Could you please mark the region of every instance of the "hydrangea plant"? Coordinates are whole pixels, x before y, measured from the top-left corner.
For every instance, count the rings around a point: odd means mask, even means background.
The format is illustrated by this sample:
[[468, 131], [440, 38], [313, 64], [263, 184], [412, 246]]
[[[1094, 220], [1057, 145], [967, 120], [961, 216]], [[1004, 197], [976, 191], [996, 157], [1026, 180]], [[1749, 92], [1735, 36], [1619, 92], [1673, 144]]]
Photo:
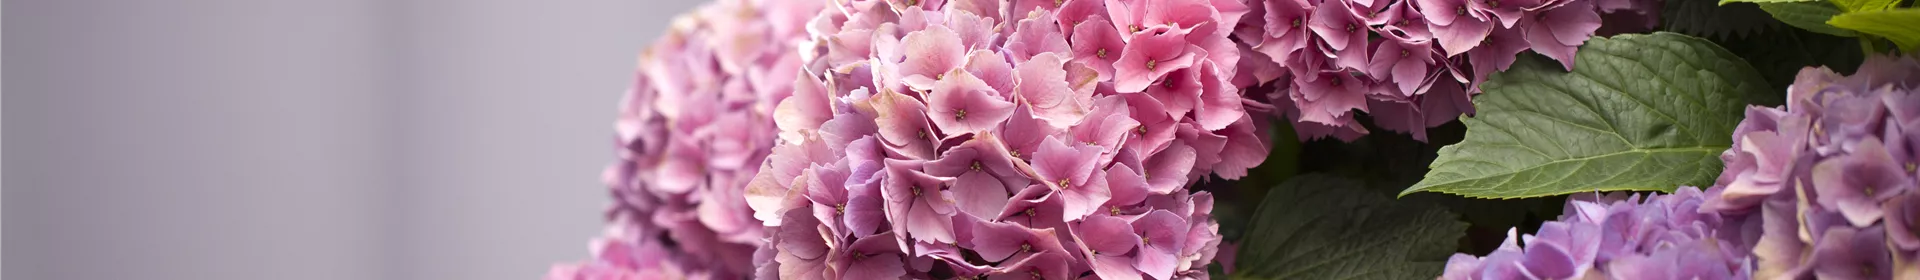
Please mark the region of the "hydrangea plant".
[[[683, 17], [645, 53], [616, 125], [617, 162], [604, 173], [613, 198], [605, 233], [592, 243], [593, 258], [552, 268], [548, 279], [746, 278], [771, 279], [1159, 279], [1884, 279], [1920, 278], [1920, 139], [1920, 61], [1887, 53], [1920, 49], [1920, 11], [1903, 1], [1593, 0], [724, 0]], [[1368, 135], [1371, 128], [1410, 134]], [[1775, 19], [1753, 18], [1754, 5]], [[1303, 141], [1273, 141], [1287, 133]], [[1724, 18], [1739, 26], [1714, 28]]]

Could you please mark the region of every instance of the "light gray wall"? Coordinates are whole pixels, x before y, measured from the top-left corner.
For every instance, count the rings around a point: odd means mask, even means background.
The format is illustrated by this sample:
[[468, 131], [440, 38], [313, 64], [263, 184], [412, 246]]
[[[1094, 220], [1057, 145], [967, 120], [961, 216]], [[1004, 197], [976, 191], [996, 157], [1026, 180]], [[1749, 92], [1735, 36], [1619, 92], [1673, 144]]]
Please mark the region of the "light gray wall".
[[0, 208], [6, 279], [536, 279], [552, 262], [585, 257], [587, 239], [599, 232], [598, 210], [606, 203], [597, 173], [608, 160], [614, 102], [629, 80], [635, 53], [675, 15], [695, 5], [689, 1], [589, 0], [9, 0], [0, 9], [0, 61], [4, 61], [3, 143], [5, 151]]
[[554, 260], [586, 258], [588, 238], [600, 233], [601, 211], [607, 203], [605, 187], [599, 183], [601, 168], [612, 160], [612, 124], [619, 95], [630, 82], [639, 49], [659, 35], [673, 15], [689, 10], [696, 3], [623, 0], [514, 1], [410, 0], [406, 6], [404, 52], [398, 60], [407, 75], [404, 98], [396, 119], [404, 122], [397, 159], [407, 167], [400, 184], [408, 187], [397, 212], [402, 219], [395, 252], [414, 263], [400, 272], [399, 279], [529, 279], [529, 272], [543, 273]]

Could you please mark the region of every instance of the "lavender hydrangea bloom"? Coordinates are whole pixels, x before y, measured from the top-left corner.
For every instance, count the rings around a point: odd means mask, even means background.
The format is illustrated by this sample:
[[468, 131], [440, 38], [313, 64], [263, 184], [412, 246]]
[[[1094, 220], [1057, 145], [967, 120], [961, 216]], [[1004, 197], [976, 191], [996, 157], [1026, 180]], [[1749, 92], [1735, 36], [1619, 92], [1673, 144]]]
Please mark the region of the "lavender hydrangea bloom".
[[1215, 175], [1234, 180], [1265, 158], [1268, 140], [1258, 120], [1247, 116], [1239, 88], [1228, 80], [1236, 76], [1241, 48], [1230, 43], [1227, 25], [1251, 8], [1201, 0], [933, 1], [852, 1], [834, 2], [810, 22], [813, 39], [800, 47], [802, 76], [789, 77], [795, 93], [773, 108], [780, 139], [742, 195], [768, 234], [759, 253], [759, 278], [835, 279], [920, 278], [1068, 278], [1090, 273], [1113, 279], [1204, 279], [1221, 242], [1217, 223], [1212, 220], [1212, 195], [1184, 187]]
[[[1424, 142], [1426, 129], [1473, 112], [1469, 97], [1479, 92], [1479, 85], [1492, 73], [1505, 70], [1520, 52], [1531, 50], [1560, 61], [1571, 70], [1575, 50], [1603, 27], [1603, 16], [1657, 14], [1658, 0], [1251, 0], [1249, 13], [1233, 32], [1243, 48], [1255, 52], [1238, 67], [1257, 71], [1243, 71], [1231, 79], [1242, 86], [1276, 91], [1270, 94], [1256, 94], [1272, 105], [1271, 112], [1292, 122], [1300, 140], [1332, 136], [1347, 141], [1369, 133], [1352, 115], [1366, 112], [1380, 128], [1411, 134]], [[1283, 76], [1277, 74], [1267, 69], [1285, 69]], [[1644, 23], [1635, 21], [1622, 24], [1640, 26]], [[1322, 81], [1330, 77], [1338, 81]]]
[[1914, 125], [1920, 101], [1914, 87], [1920, 84], [1920, 62], [1911, 58], [1871, 57], [1854, 76], [1842, 76], [1824, 68], [1805, 68], [1789, 90], [1789, 104], [1783, 108], [1752, 107], [1733, 135], [1735, 145], [1720, 156], [1727, 166], [1715, 186], [1703, 192], [1685, 186], [1673, 195], [1622, 199], [1615, 196], [1575, 195], [1560, 221], [1548, 222], [1537, 235], [1523, 238], [1524, 247], [1510, 243], [1485, 258], [1457, 254], [1449, 263], [1444, 279], [1592, 278], [1631, 279], [1920, 279], [1920, 237], [1916, 237], [1920, 213], [1915, 201], [1920, 198], [1920, 158], [1914, 155], [1920, 126]]
[[1565, 212], [1559, 220], [1546, 222], [1536, 234], [1517, 236], [1512, 230], [1502, 247], [1484, 258], [1457, 253], [1449, 261], [1441, 279], [1751, 279], [1752, 259], [1739, 240], [1726, 239], [1724, 231], [1740, 231], [1714, 213], [1701, 213], [1699, 207], [1709, 196], [1697, 188], [1683, 186], [1671, 195], [1650, 195], [1643, 199], [1638, 194], [1622, 199], [1614, 196], [1576, 195], [1568, 202]]
[[1734, 146], [1721, 155], [1727, 166], [1702, 210], [1724, 216], [1730, 222], [1760, 224], [1739, 235], [1750, 243], [1757, 265], [1757, 278], [1898, 279], [1920, 278], [1920, 266], [1915, 257], [1920, 251], [1920, 240], [1913, 230], [1920, 224], [1913, 201], [1920, 192], [1920, 177], [1915, 176], [1920, 157], [1914, 157], [1920, 126], [1915, 126], [1914, 108], [1920, 108], [1920, 62], [1912, 58], [1870, 57], [1853, 76], [1842, 76], [1824, 68], [1804, 68], [1789, 89], [1789, 103], [1783, 108], [1749, 107], [1746, 119], [1735, 129]]
[[547, 279], [616, 279], [656, 275], [697, 278], [739, 278], [753, 275], [754, 252], [766, 234], [744, 199], [747, 184], [761, 169], [760, 162], [772, 152], [780, 127], [815, 122], [823, 117], [798, 115], [775, 121], [776, 102], [798, 91], [816, 90], [794, 85], [802, 57], [789, 50], [804, 38], [807, 18], [824, 7], [812, 1], [722, 0], [676, 19], [671, 29], [642, 54], [636, 82], [625, 96], [615, 128], [619, 162], [608, 167], [604, 176], [615, 201], [606, 214], [611, 221], [609, 233], [595, 242], [595, 258], [586, 262], [556, 266]]

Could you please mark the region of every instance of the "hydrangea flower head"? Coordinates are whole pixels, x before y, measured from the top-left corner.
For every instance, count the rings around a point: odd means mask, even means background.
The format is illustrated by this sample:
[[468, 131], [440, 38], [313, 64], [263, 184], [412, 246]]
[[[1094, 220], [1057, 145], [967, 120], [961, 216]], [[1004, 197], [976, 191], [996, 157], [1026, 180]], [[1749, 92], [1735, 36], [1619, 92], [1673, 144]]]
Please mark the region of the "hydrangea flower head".
[[1565, 211], [1558, 221], [1545, 222], [1535, 234], [1518, 235], [1511, 229], [1503, 245], [1485, 257], [1457, 253], [1449, 261], [1441, 279], [1751, 279], [1752, 258], [1740, 245], [1743, 241], [1725, 237], [1742, 229], [1713, 213], [1700, 213], [1700, 204], [1709, 197], [1698, 188], [1682, 186], [1674, 194], [1622, 197], [1621, 193], [1605, 196], [1579, 193], [1569, 200]]
[[1789, 103], [1783, 108], [1749, 107], [1746, 119], [1735, 128], [1734, 146], [1721, 155], [1727, 167], [1715, 183], [1721, 186], [1702, 207], [1707, 211], [1748, 223], [1763, 224], [1744, 236], [1754, 240], [1751, 251], [1758, 261], [1757, 278], [1906, 279], [1920, 276], [1920, 240], [1913, 229], [1919, 224], [1913, 202], [1920, 197], [1920, 180], [1915, 171], [1920, 159], [1914, 156], [1920, 127], [1916, 124], [1912, 109], [1920, 107], [1920, 62], [1908, 57], [1870, 57], [1853, 76], [1842, 76], [1824, 68], [1804, 68], [1789, 89]]
[[1241, 49], [1226, 38], [1231, 23], [1250, 8], [1202, 0], [932, 1], [855, 1], [838, 2], [813, 19], [812, 40], [801, 48], [803, 74], [794, 78], [795, 96], [780, 102], [780, 141], [743, 193], [756, 218], [771, 231], [761, 252], [760, 278], [1063, 278], [1092, 274], [1111, 279], [1203, 279], [1219, 245], [1218, 224], [1211, 219], [1211, 196], [1185, 186], [1217, 176], [1235, 180], [1266, 157], [1268, 142], [1233, 82]]
[[1242, 71], [1230, 80], [1242, 86], [1275, 92], [1263, 95], [1278, 116], [1290, 120], [1301, 140], [1332, 136], [1346, 141], [1370, 133], [1353, 117], [1354, 111], [1369, 114], [1378, 127], [1411, 134], [1424, 142], [1424, 130], [1471, 112], [1471, 102], [1461, 102], [1480, 91], [1478, 85], [1492, 73], [1507, 70], [1519, 53], [1530, 49], [1562, 62], [1570, 70], [1573, 66], [1573, 53], [1602, 27], [1602, 13], [1643, 15], [1659, 6], [1610, 0], [1597, 6], [1594, 0], [1252, 0], [1247, 18], [1231, 31], [1244, 48], [1258, 54], [1235, 67], [1255, 70], [1285, 69], [1286, 76], [1270, 71]]
[[[615, 127], [618, 161], [607, 168], [604, 179], [615, 199], [607, 214], [610, 221], [607, 234], [594, 241], [593, 260], [556, 266], [546, 279], [619, 279], [655, 275], [696, 278], [739, 278], [753, 275], [754, 252], [766, 233], [744, 199], [748, 182], [762, 170], [760, 162], [771, 154], [781, 126], [809, 125], [815, 129], [828, 115], [811, 113], [828, 105], [825, 100], [800, 100], [787, 109], [776, 108], [776, 101], [798, 92], [820, 90], [791, 82], [799, 75], [800, 54], [788, 51], [804, 39], [807, 17], [824, 7], [809, 1], [723, 0], [676, 19], [669, 31], [642, 54], [635, 84], [625, 95]], [[849, 202], [845, 191], [820, 200]]]

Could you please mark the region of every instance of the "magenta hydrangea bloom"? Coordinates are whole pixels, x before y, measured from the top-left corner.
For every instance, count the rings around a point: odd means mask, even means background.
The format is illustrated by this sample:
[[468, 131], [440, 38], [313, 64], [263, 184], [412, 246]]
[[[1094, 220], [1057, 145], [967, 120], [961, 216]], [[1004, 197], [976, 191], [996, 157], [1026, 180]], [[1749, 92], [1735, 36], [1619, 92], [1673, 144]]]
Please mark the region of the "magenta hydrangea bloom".
[[1741, 240], [1727, 238], [1742, 230], [1738, 225], [1724, 220], [1717, 213], [1701, 213], [1700, 205], [1709, 197], [1698, 188], [1682, 186], [1674, 194], [1624, 197], [1624, 193], [1601, 196], [1593, 194], [1579, 194], [1570, 199], [1560, 220], [1545, 222], [1537, 233], [1519, 236], [1510, 229], [1506, 242], [1485, 258], [1456, 253], [1449, 261], [1440, 279], [1752, 279], [1753, 263]]
[[781, 111], [776, 102], [796, 92], [818, 92], [824, 90], [795, 84], [802, 58], [791, 50], [805, 39], [807, 19], [825, 7], [811, 1], [727, 0], [711, 4], [675, 20], [672, 28], [642, 54], [635, 85], [626, 93], [615, 128], [618, 161], [607, 168], [604, 178], [615, 201], [606, 214], [610, 220], [609, 233], [594, 242], [594, 259], [579, 263], [556, 266], [547, 279], [625, 279], [631, 277], [739, 278], [754, 275], [754, 253], [767, 233], [745, 201], [747, 184], [761, 169], [761, 162], [772, 152], [781, 127], [802, 125], [818, 129], [828, 116], [801, 113], [826, 109], [827, 100], [802, 100]]
[[1816, 277], [1826, 279], [1911, 279], [1920, 277], [1920, 240], [1913, 229], [1920, 224], [1915, 202], [1920, 196], [1920, 177], [1916, 177], [1916, 166], [1920, 166], [1920, 118], [1915, 109], [1920, 107], [1920, 62], [1913, 58], [1869, 57], [1853, 76], [1842, 76], [1824, 68], [1803, 69], [1789, 88], [1789, 103], [1783, 108], [1749, 107], [1746, 119], [1735, 128], [1733, 147], [1720, 156], [1727, 164], [1702, 210], [1726, 216], [1729, 221], [1760, 224], [1744, 235], [1753, 245], [1750, 250], [1759, 263], [1755, 276], [1768, 279]]
[[[1467, 98], [1479, 92], [1479, 84], [1492, 73], [1505, 70], [1520, 52], [1531, 50], [1560, 61], [1571, 70], [1574, 51], [1601, 28], [1602, 16], [1655, 14], [1661, 5], [1652, 0], [1250, 0], [1243, 21], [1230, 31], [1243, 48], [1252, 52], [1235, 67], [1254, 71], [1240, 71], [1230, 79], [1240, 86], [1275, 91], [1256, 93], [1272, 105], [1270, 112], [1291, 122], [1300, 140], [1328, 137], [1350, 140], [1369, 133], [1353, 115], [1365, 112], [1381, 128], [1410, 134], [1424, 142], [1424, 130], [1473, 112]], [[1642, 22], [1626, 22], [1637, 27]]]
[[900, 1], [841, 1], [810, 21], [813, 40], [800, 48], [802, 74], [790, 80], [796, 94], [773, 107], [779, 139], [742, 196], [768, 234], [756, 257], [761, 261], [756, 277], [789, 279], [956, 278], [1069, 278], [1090, 274], [1109, 279], [1204, 279], [1222, 238], [1212, 215], [1212, 195], [1185, 187], [1215, 177], [1235, 180], [1265, 159], [1270, 140], [1260, 119], [1248, 116], [1236, 78], [1242, 49], [1227, 38], [1231, 27], [1252, 8], [1230, 0]]

